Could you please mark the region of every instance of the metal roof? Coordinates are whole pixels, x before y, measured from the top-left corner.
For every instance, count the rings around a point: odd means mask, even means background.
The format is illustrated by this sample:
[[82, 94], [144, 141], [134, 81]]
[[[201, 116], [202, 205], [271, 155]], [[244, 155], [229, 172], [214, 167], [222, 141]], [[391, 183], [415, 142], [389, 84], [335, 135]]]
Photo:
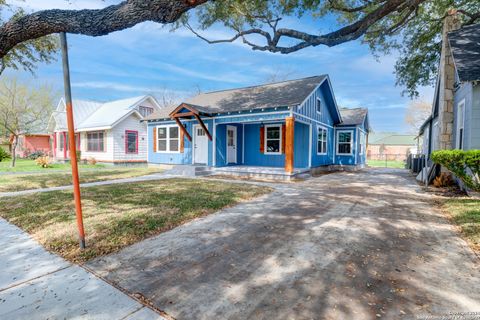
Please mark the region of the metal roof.
[[457, 71], [460, 81], [471, 81], [480, 80], [480, 24], [474, 24], [449, 33], [448, 38]]
[[371, 145], [416, 145], [416, 140], [415, 142], [416, 135], [411, 135], [392, 133], [373, 133], [369, 135], [369, 139], [368, 143]]
[[[112, 101], [104, 103], [99, 102], [74, 99], [72, 102], [74, 115], [75, 130], [82, 130], [100, 128], [107, 128], [112, 126], [118, 121], [132, 112], [134, 112], [135, 107], [146, 99], [153, 99], [152, 97], [145, 95], [131, 98]], [[65, 107], [65, 103], [63, 97], [56, 111], [53, 112], [52, 117], [55, 119], [55, 131], [62, 131], [67, 129]]]

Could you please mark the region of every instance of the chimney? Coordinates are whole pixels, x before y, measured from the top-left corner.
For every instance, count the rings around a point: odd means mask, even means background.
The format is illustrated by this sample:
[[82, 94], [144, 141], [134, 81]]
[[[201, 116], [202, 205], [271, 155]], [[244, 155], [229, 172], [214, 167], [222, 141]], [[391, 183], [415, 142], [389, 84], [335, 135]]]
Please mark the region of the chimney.
[[440, 150], [453, 149], [453, 125], [454, 115], [453, 111], [454, 105], [454, 97], [455, 71], [454, 62], [447, 36], [449, 32], [459, 29], [462, 26], [456, 9], [450, 9], [447, 13], [444, 22], [442, 34], [442, 45], [440, 62], [439, 75], [440, 79], [439, 84], [439, 109], [438, 111], [439, 119], [438, 123], [439, 127], [439, 137], [438, 141]]

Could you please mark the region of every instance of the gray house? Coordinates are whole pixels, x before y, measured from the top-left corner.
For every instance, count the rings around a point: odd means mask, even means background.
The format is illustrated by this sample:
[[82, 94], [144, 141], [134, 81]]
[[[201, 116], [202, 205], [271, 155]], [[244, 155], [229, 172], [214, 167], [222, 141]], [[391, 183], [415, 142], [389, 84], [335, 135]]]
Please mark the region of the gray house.
[[423, 138], [422, 152], [428, 156], [435, 150], [456, 149], [468, 150], [473, 149], [480, 149], [480, 24], [461, 27], [460, 22], [455, 12], [450, 12], [445, 21], [443, 33], [442, 49], [437, 81], [431, 115], [422, 126], [419, 133]]

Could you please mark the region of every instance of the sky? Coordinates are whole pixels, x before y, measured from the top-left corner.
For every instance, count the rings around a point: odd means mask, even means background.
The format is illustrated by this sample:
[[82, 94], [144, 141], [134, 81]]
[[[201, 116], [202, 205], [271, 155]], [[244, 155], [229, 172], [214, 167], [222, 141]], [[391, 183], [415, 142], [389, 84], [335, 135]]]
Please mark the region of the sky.
[[[411, 131], [404, 119], [407, 105], [412, 101], [401, 93], [403, 88], [395, 86], [394, 64], [396, 55], [384, 56], [377, 61], [366, 46], [357, 41], [333, 47], [320, 46], [285, 55], [254, 51], [240, 42], [221, 44], [207, 44], [187, 30], [183, 29], [172, 32], [158, 24], [146, 22], [129, 29], [101, 37], [91, 37], [76, 35], [68, 35], [72, 89], [73, 98], [105, 101], [147, 94], [152, 94], [160, 98], [166, 91], [173, 93], [180, 101], [195, 94], [199, 89], [203, 92], [261, 84], [277, 74], [293, 79], [322, 74], [329, 74], [338, 105], [347, 108], [368, 107], [372, 130], [376, 132], [383, 131], [405, 133]], [[53, 8], [71, 9], [100, 8], [110, 3], [119, 2], [112, 0], [27, 0], [18, 4], [30, 11]], [[60, 59], [50, 65], [40, 64], [34, 78], [26, 72], [8, 71], [6, 75], [15, 75], [30, 81], [46, 83], [63, 92], [62, 66]], [[289, 18], [284, 20], [284, 26], [309, 31], [325, 31], [334, 27], [324, 23], [319, 28], [319, 22], [307, 17], [301, 20]], [[216, 26], [204, 32], [207, 37], [216, 39], [228, 37], [233, 34], [226, 28]], [[433, 88], [420, 88], [421, 99], [431, 102], [433, 94]]]

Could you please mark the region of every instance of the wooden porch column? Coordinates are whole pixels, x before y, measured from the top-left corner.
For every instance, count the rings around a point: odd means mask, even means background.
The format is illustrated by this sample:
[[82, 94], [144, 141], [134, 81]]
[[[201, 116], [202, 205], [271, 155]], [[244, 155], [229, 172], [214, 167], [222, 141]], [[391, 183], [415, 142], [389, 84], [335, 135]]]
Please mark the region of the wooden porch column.
[[294, 117], [288, 117], [286, 118], [285, 141], [285, 171], [289, 173], [292, 173], [294, 169], [294, 123], [295, 125]]
[[64, 160], [68, 159], [67, 158], [67, 145], [66, 132], [63, 132], [63, 145]]

